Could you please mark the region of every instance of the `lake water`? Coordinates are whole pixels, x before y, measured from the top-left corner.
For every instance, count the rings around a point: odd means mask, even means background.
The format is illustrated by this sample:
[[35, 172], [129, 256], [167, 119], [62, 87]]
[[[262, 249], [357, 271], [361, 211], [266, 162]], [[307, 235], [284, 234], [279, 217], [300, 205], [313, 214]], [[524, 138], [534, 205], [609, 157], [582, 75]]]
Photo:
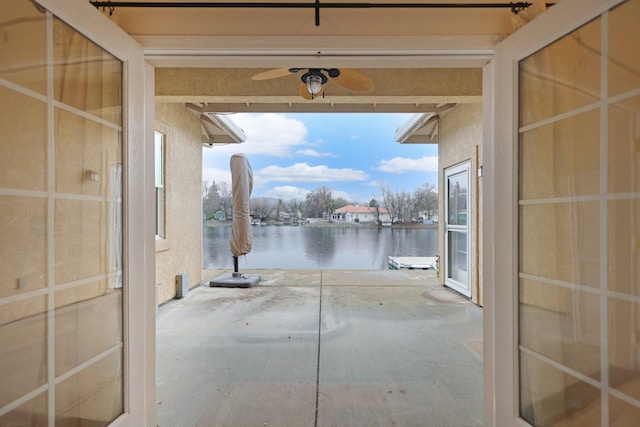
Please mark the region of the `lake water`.
[[[388, 269], [388, 256], [435, 256], [438, 252], [438, 234], [435, 228], [424, 229], [368, 228], [334, 228], [295, 226], [253, 226], [253, 250], [245, 256], [239, 258], [239, 270], [250, 269], [370, 269]], [[222, 269], [233, 268], [232, 256], [229, 247], [231, 226], [221, 226], [211, 227], [205, 226], [203, 232], [203, 269]]]

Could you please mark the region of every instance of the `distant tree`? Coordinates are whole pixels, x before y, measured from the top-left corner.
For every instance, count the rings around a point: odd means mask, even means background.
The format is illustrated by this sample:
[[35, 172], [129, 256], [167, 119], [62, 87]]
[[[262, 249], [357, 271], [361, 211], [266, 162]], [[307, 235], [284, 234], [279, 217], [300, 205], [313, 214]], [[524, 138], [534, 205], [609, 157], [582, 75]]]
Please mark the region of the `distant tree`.
[[341, 197], [339, 197], [335, 199], [335, 208], [334, 210], [348, 205], [353, 203]]
[[381, 188], [383, 203], [384, 207], [386, 208], [393, 223], [398, 222], [406, 222], [410, 221], [413, 210], [413, 198], [411, 194], [407, 192], [394, 192], [384, 185], [382, 185]]
[[202, 180], [201, 195], [203, 202], [206, 197], [208, 192], [208, 181], [204, 180]]
[[203, 210], [205, 214], [207, 219], [212, 218], [216, 211], [221, 210], [221, 200], [218, 188], [218, 186], [214, 180], [209, 186], [205, 180], [204, 182], [203, 187], [204, 198], [203, 199]]
[[325, 210], [325, 201], [332, 198], [332, 191], [329, 187], [322, 186], [308, 194], [306, 198], [305, 207], [305, 216], [308, 218], [321, 217]]
[[304, 212], [304, 204], [301, 200], [297, 199], [293, 199], [289, 201], [288, 206], [289, 211], [293, 214], [298, 214], [298, 212], [301, 216]]
[[397, 211], [397, 216], [401, 222], [410, 222], [413, 214], [415, 205], [414, 200], [411, 194], [407, 192], [403, 191], [403, 192], [395, 192]]
[[325, 200], [323, 204], [324, 212], [325, 213], [330, 215], [333, 214], [336, 209], [336, 201], [331, 198]]
[[420, 201], [418, 205], [420, 210], [426, 211], [427, 219], [431, 219], [431, 218], [434, 213], [438, 208], [438, 195], [437, 190], [435, 185], [430, 183], [425, 183], [415, 191], [420, 193]]
[[[384, 185], [381, 186], [382, 198], [383, 205], [387, 210], [393, 222], [408, 222], [415, 218], [418, 218], [420, 210], [426, 210], [429, 218], [437, 208], [438, 202], [438, 195], [433, 184], [425, 183], [411, 193], [405, 191], [399, 192], [394, 192]], [[374, 198], [370, 204], [376, 200]]]
[[284, 207], [284, 204], [282, 199], [280, 197], [277, 201], [276, 210], [276, 218], [280, 218], [281, 209], [285, 208]]
[[399, 210], [398, 201], [395, 194], [385, 185], [383, 183], [380, 188], [382, 196], [382, 200], [383, 206], [387, 211], [393, 224], [399, 220]]
[[371, 201], [369, 203], [369, 207], [371, 207], [375, 208], [375, 220], [378, 225], [382, 224], [381, 223], [380, 214], [380, 208], [378, 203], [375, 197], [371, 199]]
[[220, 206], [219, 210], [223, 211], [225, 218], [229, 219], [232, 218], [232, 194], [231, 187], [226, 181], [222, 181], [217, 184], [219, 197], [220, 197]]
[[277, 203], [274, 203], [272, 199], [261, 197], [257, 198], [251, 199], [251, 211], [254, 216], [259, 218], [263, 221], [267, 221], [277, 207]]

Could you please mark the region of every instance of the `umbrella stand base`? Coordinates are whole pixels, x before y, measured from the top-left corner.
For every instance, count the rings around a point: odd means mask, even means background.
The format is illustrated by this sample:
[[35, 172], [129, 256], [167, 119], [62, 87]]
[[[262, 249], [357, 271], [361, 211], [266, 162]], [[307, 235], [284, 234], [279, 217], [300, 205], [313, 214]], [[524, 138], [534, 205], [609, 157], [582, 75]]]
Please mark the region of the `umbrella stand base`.
[[243, 274], [233, 272], [235, 273], [229, 273], [223, 274], [215, 278], [209, 282], [210, 287], [233, 287], [248, 288], [253, 286], [258, 283], [261, 279], [261, 275], [251, 274]]

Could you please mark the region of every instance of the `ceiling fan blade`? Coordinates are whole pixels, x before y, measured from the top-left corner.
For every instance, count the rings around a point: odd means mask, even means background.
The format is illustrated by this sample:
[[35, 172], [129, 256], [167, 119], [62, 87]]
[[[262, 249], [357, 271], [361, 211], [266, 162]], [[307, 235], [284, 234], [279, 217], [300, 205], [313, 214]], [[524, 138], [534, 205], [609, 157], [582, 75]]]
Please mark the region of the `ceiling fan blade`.
[[313, 98], [312, 94], [309, 92], [305, 83], [301, 83], [299, 87], [299, 92], [301, 96], [305, 99], [310, 100], [314, 99]]
[[262, 72], [255, 75], [250, 78], [253, 80], [265, 80], [282, 77], [292, 74], [289, 68], [276, 68], [278, 69], [273, 69]]
[[339, 76], [331, 78], [331, 80], [340, 86], [346, 89], [357, 92], [366, 92], [373, 89], [373, 80], [365, 74], [355, 69], [339, 69], [340, 73]]

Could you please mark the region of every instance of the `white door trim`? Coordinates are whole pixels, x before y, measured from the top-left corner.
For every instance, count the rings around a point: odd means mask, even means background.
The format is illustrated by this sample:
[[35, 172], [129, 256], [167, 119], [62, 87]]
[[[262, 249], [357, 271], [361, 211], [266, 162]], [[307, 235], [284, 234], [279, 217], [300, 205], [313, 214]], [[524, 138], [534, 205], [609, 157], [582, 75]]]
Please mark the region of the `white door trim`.
[[144, 47], [146, 59], [153, 65], [159, 67], [229, 67], [254, 68], [280, 67], [292, 61], [310, 66], [341, 67], [349, 66], [361, 68], [366, 67], [418, 68], [439, 67], [482, 67], [492, 58], [495, 46], [502, 39], [497, 36], [397, 36], [379, 37], [342, 35], [338, 36], [264, 36], [257, 38], [253, 36], [218, 36], [132, 35]]
[[485, 306], [485, 352], [484, 356], [485, 388], [489, 393], [485, 393], [485, 426], [528, 426], [529, 424], [519, 417], [517, 290], [517, 209], [518, 164], [516, 151], [518, 102], [517, 95], [517, 83], [518, 61], [537, 51], [624, 0], [563, 0], [501, 43], [496, 48], [493, 67], [493, 79], [485, 85], [495, 87], [493, 94], [493, 119], [486, 131], [483, 147], [484, 183], [484, 283], [493, 283], [493, 288], [487, 285], [484, 296]]
[[150, 201], [153, 172], [153, 155], [152, 144], [145, 143], [145, 68], [143, 50], [141, 46], [88, 2], [83, 0], [37, 0], [40, 4], [75, 29], [123, 61], [124, 71], [123, 85], [124, 119], [124, 205], [123, 218], [125, 223], [123, 240], [124, 244], [124, 281], [129, 285], [124, 288], [125, 396], [125, 413], [113, 422], [114, 426], [138, 426], [155, 425], [155, 296], [154, 288], [155, 250], [151, 221], [144, 221], [154, 209]]

